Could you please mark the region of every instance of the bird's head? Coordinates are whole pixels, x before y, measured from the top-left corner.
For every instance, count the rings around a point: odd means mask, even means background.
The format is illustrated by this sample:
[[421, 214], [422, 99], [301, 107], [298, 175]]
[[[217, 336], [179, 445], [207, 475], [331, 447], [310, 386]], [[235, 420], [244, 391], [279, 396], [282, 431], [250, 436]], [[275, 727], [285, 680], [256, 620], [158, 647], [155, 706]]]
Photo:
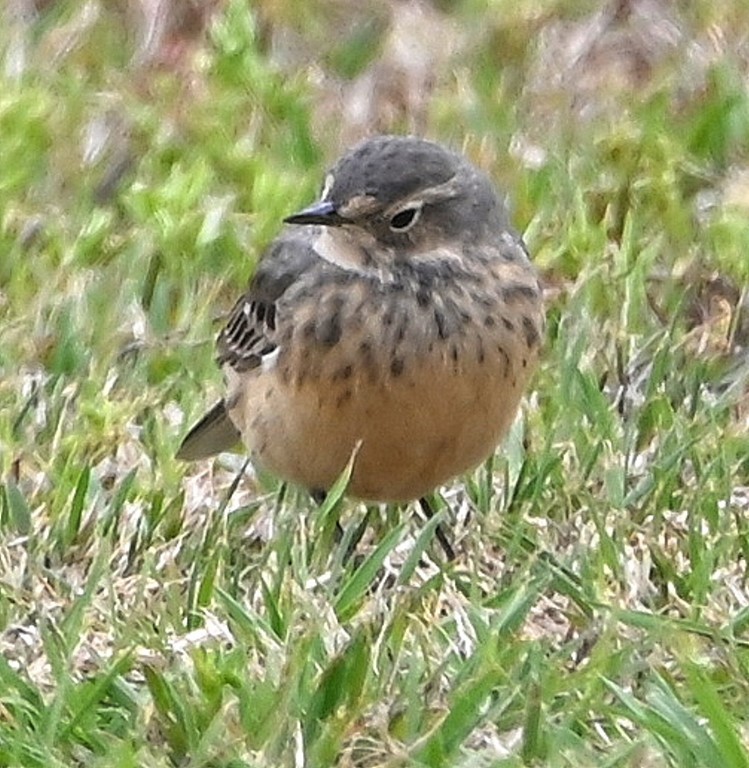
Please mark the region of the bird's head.
[[434, 143], [413, 137], [379, 136], [364, 141], [345, 154], [327, 174], [320, 199], [310, 206], [286, 219], [287, 224], [322, 226], [315, 248], [322, 256], [343, 266], [395, 269], [398, 262], [412, 258], [428, 258], [429, 253], [441, 253], [447, 248], [458, 254], [465, 247], [507, 227], [507, 215], [488, 179], [460, 156]]

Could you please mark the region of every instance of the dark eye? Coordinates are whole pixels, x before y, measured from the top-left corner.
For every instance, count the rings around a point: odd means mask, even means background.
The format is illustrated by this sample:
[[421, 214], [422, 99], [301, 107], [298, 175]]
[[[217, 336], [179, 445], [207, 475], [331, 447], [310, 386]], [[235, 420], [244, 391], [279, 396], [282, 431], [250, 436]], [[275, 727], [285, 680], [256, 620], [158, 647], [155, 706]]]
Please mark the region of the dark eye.
[[406, 231], [415, 224], [416, 221], [420, 212], [420, 207], [411, 207], [400, 211], [391, 217], [389, 225], [391, 230], [401, 232]]

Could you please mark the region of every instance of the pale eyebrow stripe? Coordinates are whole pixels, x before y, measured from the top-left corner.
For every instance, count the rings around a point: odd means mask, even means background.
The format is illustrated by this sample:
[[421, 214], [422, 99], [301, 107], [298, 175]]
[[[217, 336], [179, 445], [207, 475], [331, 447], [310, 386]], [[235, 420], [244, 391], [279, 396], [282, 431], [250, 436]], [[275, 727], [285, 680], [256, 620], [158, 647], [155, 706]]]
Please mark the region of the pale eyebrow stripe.
[[335, 180], [332, 173], [328, 173], [325, 178], [320, 200], [325, 201], [328, 197], [332, 189]]

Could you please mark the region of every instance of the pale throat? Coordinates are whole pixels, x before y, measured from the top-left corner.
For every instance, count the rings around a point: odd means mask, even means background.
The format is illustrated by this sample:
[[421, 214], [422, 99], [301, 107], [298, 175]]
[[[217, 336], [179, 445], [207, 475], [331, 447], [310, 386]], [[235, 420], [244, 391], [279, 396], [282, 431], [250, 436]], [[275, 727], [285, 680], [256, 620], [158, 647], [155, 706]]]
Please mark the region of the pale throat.
[[[380, 275], [386, 262], [392, 258], [392, 254], [385, 253], [382, 245], [371, 235], [359, 229], [353, 230], [345, 227], [322, 227], [319, 235], [313, 245], [314, 251], [323, 259], [344, 269], [367, 275]], [[373, 259], [372, 254], [382, 252], [382, 259]]]

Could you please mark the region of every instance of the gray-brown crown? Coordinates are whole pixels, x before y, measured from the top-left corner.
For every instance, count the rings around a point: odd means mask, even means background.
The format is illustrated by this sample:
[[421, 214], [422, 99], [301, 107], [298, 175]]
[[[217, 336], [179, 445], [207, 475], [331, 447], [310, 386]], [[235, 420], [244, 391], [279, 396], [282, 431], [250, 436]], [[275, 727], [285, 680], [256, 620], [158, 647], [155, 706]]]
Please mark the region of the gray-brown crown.
[[461, 156], [436, 143], [414, 137], [392, 136], [377, 136], [361, 142], [342, 156], [327, 175], [321, 201], [286, 219], [292, 224], [320, 224], [330, 226], [355, 224], [372, 233], [383, 244], [405, 245], [407, 231], [412, 244], [427, 238], [464, 242], [483, 239], [508, 227], [507, 214], [489, 179]]
[[376, 198], [384, 207], [410, 196], [423, 189], [435, 187], [448, 181], [466, 164], [462, 158], [436, 143], [413, 137], [395, 136], [378, 136], [361, 142], [341, 157], [331, 170], [333, 181], [328, 197], [335, 205], [342, 205], [357, 195], [364, 195]]

